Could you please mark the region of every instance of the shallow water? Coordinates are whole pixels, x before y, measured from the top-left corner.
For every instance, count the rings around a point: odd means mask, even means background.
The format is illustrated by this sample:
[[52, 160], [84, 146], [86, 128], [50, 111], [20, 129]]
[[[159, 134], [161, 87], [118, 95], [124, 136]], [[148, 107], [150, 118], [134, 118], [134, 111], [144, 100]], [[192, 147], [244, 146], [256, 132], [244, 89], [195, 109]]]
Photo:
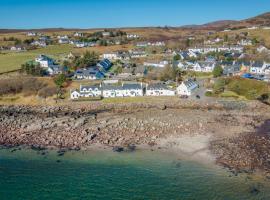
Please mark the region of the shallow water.
[[116, 153], [103, 151], [75, 152], [67, 152], [62, 156], [58, 156], [56, 152], [52, 151], [48, 152], [44, 155], [39, 152], [31, 150], [23, 150], [12, 152], [12, 149], [2, 149], [0, 152], [0, 200], [27, 199], [118, 199], [150, 199], [209, 200], [229, 200], [270, 199], [270, 180], [266, 180], [253, 176], [242, 175], [234, 176], [225, 170], [215, 166], [208, 166], [197, 163], [193, 161], [183, 160], [176, 156], [168, 153], [145, 151], [138, 151], [134, 153]]

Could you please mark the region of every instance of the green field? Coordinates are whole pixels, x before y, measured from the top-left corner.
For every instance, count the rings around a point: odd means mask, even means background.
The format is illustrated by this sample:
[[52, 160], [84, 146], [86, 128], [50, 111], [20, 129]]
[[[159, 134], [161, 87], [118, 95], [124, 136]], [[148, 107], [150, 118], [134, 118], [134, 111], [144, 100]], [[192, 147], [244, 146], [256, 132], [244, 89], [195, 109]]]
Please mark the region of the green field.
[[54, 46], [49, 46], [45, 48], [38, 49], [30, 51], [22, 52], [2, 52], [0, 55], [0, 73], [12, 71], [16, 70], [21, 68], [21, 64], [25, 63], [25, 62], [33, 59], [40, 54], [45, 54], [55, 59], [60, 59], [67, 55], [68, 53], [72, 51], [73, 47], [69, 45], [52, 45]]

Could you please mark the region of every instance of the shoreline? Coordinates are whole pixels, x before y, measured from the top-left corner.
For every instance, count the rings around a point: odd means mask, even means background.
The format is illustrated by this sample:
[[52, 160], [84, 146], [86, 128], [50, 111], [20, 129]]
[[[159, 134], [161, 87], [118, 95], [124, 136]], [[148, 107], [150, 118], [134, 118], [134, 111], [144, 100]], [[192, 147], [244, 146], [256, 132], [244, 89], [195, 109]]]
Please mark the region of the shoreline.
[[[136, 149], [144, 149], [169, 152], [185, 158], [207, 164], [218, 164], [236, 173], [241, 172], [252, 172], [259, 171], [270, 172], [270, 167], [267, 162], [263, 162], [270, 151], [258, 148], [263, 144], [270, 143], [270, 139], [264, 135], [268, 131], [262, 123], [270, 119], [270, 115], [265, 111], [270, 109], [262, 104], [249, 103], [243, 108], [233, 106], [233, 102], [226, 105], [218, 104], [188, 103], [184, 105], [172, 102], [154, 103], [128, 104], [91, 105], [57, 106], [0, 106], [0, 145], [13, 146], [26, 146], [37, 150], [45, 148], [58, 149], [62, 153], [67, 150], [78, 150], [102, 149], [119, 152], [124, 151], [132, 151]], [[248, 160], [245, 156], [253, 153], [252, 157], [256, 157], [261, 153], [265, 154], [256, 160]], [[252, 141], [255, 146], [252, 150], [246, 141]], [[240, 141], [245, 141], [242, 146], [238, 146]], [[255, 133], [260, 126], [260, 134]], [[258, 112], [252, 112], [256, 107]], [[233, 156], [238, 157], [236, 161]]]

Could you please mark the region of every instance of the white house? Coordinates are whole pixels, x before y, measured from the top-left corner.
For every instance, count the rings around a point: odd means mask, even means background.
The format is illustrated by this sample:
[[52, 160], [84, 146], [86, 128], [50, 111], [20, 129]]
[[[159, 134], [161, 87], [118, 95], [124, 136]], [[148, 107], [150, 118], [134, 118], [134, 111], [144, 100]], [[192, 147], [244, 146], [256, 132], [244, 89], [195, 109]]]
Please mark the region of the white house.
[[86, 98], [97, 97], [101, 97], [102, 95], [102, 88], [99, 86], [86, 86], [80, 85], [80, 89], [79, 91], [77, 90], [72, 90], [70, 93], [70, 97], [72, 100], [76, 100], [80, 98]]
[[41, 41], [35, 40], [37, 41], [33, 41], [31, 44], [32, 46], [36, 46], [45, 47], [47, 46], [46, 42], [42, 41]]
[[135, 45], [138, 47], [147, 47], [148, 45], [148, 43], [146, 42], [139, 42]]
[[200, 72], [212, 72], [214, 69], [216, 65], [216, 63], [214, 62], [201, 61], [199, 62], [198, 62], [194, 65], [193, 70], [193, 71]]
[[166, 85], [162, 84], [149, 84], [148, 86], [147, 84], [146, 91], [146, 96], [175, 96], [176, 94], [175, 90], [172, 89], [167, 87]]
[[268, 53], [270, 52], [270, 50], [264, 46], [263, 47], [262, 45], [258, 47], [257, 50], [259, 53], [265, 52]]
[[166, 67], [169, 63], [168, 61], [162, 61], [160, 62], [144, 62], [144, 66], [148, 66], [153, 67], [162, 68]]
[[103, 59], [115, 60], [120, 59], [117, 52], [112, 52], [110, 53], [104, 53], [103, 55]]
[[83, 97], [87, 98], [90, 97], [101, 97], [102, 95], [102, 88], [99, 86], [86, 86], [80, 85], [80, 96]]
[[147, 56], [146, 52], [142, 50], [129, 50], [130, 57], [133, 58], [142, 58]]
[[54, 65], [54, 63], [53, 59], [50, 58], [44, 55], [40, 55], [34, 60], [39, 63], [41, 67], [47, 68], [52, 65]]
[[238, 42], [238, 45], [247, 46], [251, 46], [252, 45], [252, 41], [247, 39], [247, 40], [242, 39], [242, 40]]
[[270, 64], [264, 63], [266, 62], [263, 62], [257, 61], [253, 63], [250, 68], [250, 73], [257, 74], [263, 74], [265, 73], [265, 69], [269, 67], [267, 66], [270, 66]]
[[68, 39], [70, 38], [66, 35], [62, 35], [64, 36], [57, 36], [58, 39]]
[[79, 99], [80, 97], [80, 92], [76, 90], [72, 90], [71, 92], [70, 90], [70, 98], [73, 100]]
[[158, 41], [154, 42], [148, 42], [148, 46], [154, 46], [158, 47], [165, 46], [165, 42], [161, 41]]
[[79, 32], [75, 32], [74, 35], [74, 37], [83, 37], [85, 35], [83, 33]]
[[109, 37], [110, 36], [110, 32], [102, 32], [103, 37]]
[[69, 39], [65, 38], [60, 38], [58, 41], [59, 44], [68, 44], [69, 43]]
[[27, 50], [23, 47], [19, 46], [13, 46], [9, 49], [12, 51], [19, 51], [17, 52], [21, 51], [25, 51]]
[[135, 83], [137, 84], [123, 84], [120, 86], [108, 85], [104, 85], [103, 88], [103, 97], [106, 98], [123, 97], [130, 97], [143, 96], [143, 88], [142, 84], [141, 84]]
[[103, 79], [105, 77], [103, 73], [102, 72], [101, 73], [99, 69], [95, 68], [90, 68], [86, 69], [80, 69], [76, 70], [74, 74], [74, 78], [80, 80], [96, 80]]
[[251, 26], [253, 27], [248, 27], [248, 30], [254, 30], [259, 28], [256, 26]]
[[190, 96], [194, 90], [195, 90], [199, 87], [197, 83], [196, 82], [191, 80], [186, 80], [188, 81], [183, 81], [177, 88], [177, 94], [181, 96]]
[[135, 34], [127, 34], [127, 38], [130, 39], [138, 39], [139, 37], [139, 35]]
[[34, 37], [40, 35], [36, 32], [27, 32], [27, 36], [32, 37]]
[[63, 73], [62, 67], [58, 65], [51, 65], [45, 70], [47, 71], [49, 75], [55, 75]]

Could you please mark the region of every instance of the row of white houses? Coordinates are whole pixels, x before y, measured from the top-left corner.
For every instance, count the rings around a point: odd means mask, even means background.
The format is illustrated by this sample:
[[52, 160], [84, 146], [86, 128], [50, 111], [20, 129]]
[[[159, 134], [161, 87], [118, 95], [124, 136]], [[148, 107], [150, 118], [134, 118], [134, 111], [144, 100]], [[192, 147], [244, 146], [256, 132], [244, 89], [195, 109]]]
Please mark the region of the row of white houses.
[[193, 92], [195, 90], [199, 87], [197, 83], [191, 80], [188, 80], [181, 83], [176, 89], [171, 88], [163, 84], [149, 84], [145, 85], [142, 83], [125, 84], [119, 85], [107, 85], [89, 86], [85, 86], [81, 85], [79, 90], [75, 90], [71, 91], [70, 96], [71, 100], [77, 100], [81, 98], [103, 97], [104, 98], [127, 97], [151, 96], [174, 96], [178, 95], [183, 96], [190, 96]]

